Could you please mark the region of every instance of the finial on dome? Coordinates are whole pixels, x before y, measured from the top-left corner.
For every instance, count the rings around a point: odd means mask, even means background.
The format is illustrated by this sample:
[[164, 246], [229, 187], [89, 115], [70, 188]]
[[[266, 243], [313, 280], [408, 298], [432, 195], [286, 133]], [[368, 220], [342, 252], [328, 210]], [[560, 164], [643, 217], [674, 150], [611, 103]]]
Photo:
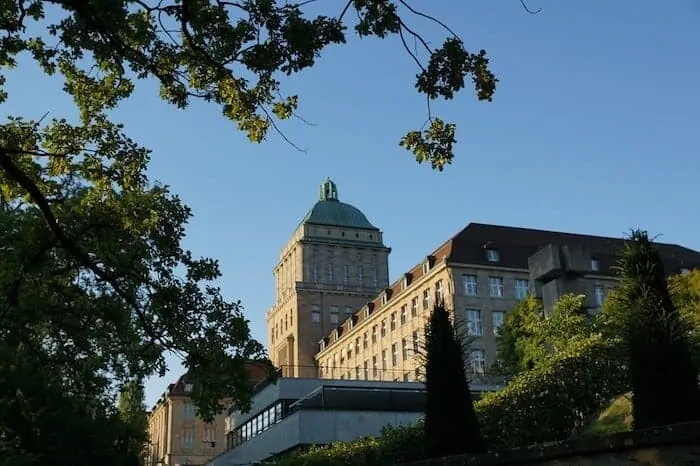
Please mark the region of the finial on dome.
[[332, 201], [330, 200], [337, 201], [338, 199], [338, 193], [336, 184], [329, 177], [320, 185], [320, 200], [323, 201]]

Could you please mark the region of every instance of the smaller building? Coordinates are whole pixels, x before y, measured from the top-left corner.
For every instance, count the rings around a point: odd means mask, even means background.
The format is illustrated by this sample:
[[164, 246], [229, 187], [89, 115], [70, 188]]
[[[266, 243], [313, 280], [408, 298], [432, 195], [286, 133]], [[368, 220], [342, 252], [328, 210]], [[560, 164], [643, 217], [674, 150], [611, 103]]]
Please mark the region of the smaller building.
[[[225, 413], [218, 415], [212, 423], [206, 423], [196, 415], [196, 411], [190, 395], [194, 387], [184, 374], [175, 384], [170, 384], [148, 415], [149, 442], [146, 446], [145, 466], [201, 466], [213, 457], [222, 453], [226, 450], [225, 433]], [[267, 377], [266, 365], [252, 362], [247, 366], [250, 373], [251, 383], [255, 384]], [[231, 400], [222, 400], [222, 404], [229, 405]]]
[[263, 382], [258, 387], [249, 412], [231, 411], [226, 422], [226, 434], [228, 451], [210, 461], [207, 466], [228, 466], [254, 464], [296, 449], [314, 445], [323, 445], [338, 441], [351, 441], [363, 436], [378, 435], [384, 426], [416, 424], [424, 413], [426, 392], [424, 384], [416, 382], [391, 382], [290, 378], [279, 378], [275, 381]]

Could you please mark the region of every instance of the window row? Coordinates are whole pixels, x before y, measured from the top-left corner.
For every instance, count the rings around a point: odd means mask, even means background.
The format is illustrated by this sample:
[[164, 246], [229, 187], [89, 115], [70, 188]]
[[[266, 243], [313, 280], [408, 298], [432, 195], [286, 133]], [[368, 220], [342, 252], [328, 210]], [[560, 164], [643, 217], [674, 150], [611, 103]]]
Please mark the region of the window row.
[[[341, 319], [339, 306], [335, 305], [331, 305], [329, 308], [329, 320], [331, 324], [338, 324], [343, 321], [354, 313], [353, 307], [349, 306], [345, 306], [342, 319]], [[322, 317], [321, 307], [318, 305], [311, 305], [311, 323], [321, 323]]]
[[[391, 343], [391, 367], [396, 367], [400, 361], [407, 361], [411, 355], [418, 354], [424, 334], [423, 335], [418, 331], [413, 331], [411, 339], [403, 338], [398, 342]], [[363, 374], [369, 375], [370, 369], [374, 377], [378, 376], [380, 370], [387, 370], [389, 367], [389, 354], [386, 348], [381, 351], [381, 359], [376, 355], [372, 356], [370, 366], [370, 360], [365, 360], [362, 366], [357, 366], [356, 370], [359, 379], [361, 368]], [[343, 347], [340, 352], [327, 359], [325, 364], [321, 364], [321, 372], [327, 374], [337, 368], [344, 368], [347, 360], [348, 364], [353, 356], [353, 349], [351, 345], [346, 351]], [[359, 337], [355, 343], [355, 354], [359, 354], [360, 350], [359, 341]]]
[[[484, 330], [483, 311], [479, 309], [467, 309], [465, 313], [466, 332], [468, 336], [479, 337], [484, 336]], [[500, 329], [504, 322], [506, 311], [494, 311], [496, 310], [490, 312], [491, 322], [491, 328], [494, 336], [499, 336]]]
[[[183, 428], [180, 436], [181, 446], [182, 450], [190, 450], [194, 449], [196, 442], [195, 426], [188, 426]], [[216, 440], [216, 430], [214, 425], [206, 425], [202, 433], [201, 446], [204, 450], [215, 448]]]
[[[464, 295], [471, 296], [478, 296], [483, 293], [480, 288], [478, 276], [474, 274], [464, 274], [462, 277], [462, 290]], [[505, 282], [503, 277], [497, 276], [489, 276], [487, 285], [488, 296], [501, 298], [505, 296]], [[525, 279], [514, 279], [514, 295], [516, 299], [523, 299], [527, 297], [530, 292], [530, 287], [529, 280]]]
[[[326, 367], [320, 367], [320, 377], [325, 378], [354, 380], [413, 381], [420, 380], [421, 366], [415, 368], [413, 372], [397, 368], [400, 358], [404, 361], [408, 359], [410, 349], [406, 350], [406, 343], [404, 339], [400, 349], [398, 343], [393, 344], [391, 350], [391, 369], [389, 365], [387, 350], [383, 350], [380, 359], [376, 356], [372, 356], [371, 365], [369, 360], [364, 361], [362, 365], [352, 367], [334, 366], [331, 361]], [[484, 349], [473, 348], [468, 350], [468, 372], [475, 374], [484, 374], [486, 370], [486, 353]]]
[[242, 443], [247, 441], [259, 435], [270, 428], [273, 425], [279, 422], [288, 414], [288, 410], [291, 400], [280, 400], [260, 413], [236, 428], [234, 431], [227, 434], [227, 449], [234, 448]]
[[368, 267], [361, 265], [352, 266], [351, 264], [340, 264], [330, 262], [322, 266], [317, 263], [310, 264], [310, 279], [312, 283], [321, 283], [337, 285], [341, 284], [348, 286], [352, 285], [365, 286], [371, 283], [374, 288], [379, 287], [379, 265], [377, 261], [374, 266]]

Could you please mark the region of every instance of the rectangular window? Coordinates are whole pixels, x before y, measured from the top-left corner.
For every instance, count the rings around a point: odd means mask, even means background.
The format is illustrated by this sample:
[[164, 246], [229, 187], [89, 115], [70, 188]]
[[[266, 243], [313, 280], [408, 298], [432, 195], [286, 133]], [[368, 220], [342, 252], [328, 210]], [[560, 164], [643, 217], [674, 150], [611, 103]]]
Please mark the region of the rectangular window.
[[491, 276], [493, 277], [489, 277], [489, 293], [491, 297], [503, 297], [504, 293], [503, 284], [503, 277], [495, 277]]
[[[214, 427], [209, 425], [205, 427], [203, 434], [203, 441], [205, 445], [205, 448], [213, 448], [216, 441], [216, 431]], [[269, 413], [266, 419], [268, 426], [269, 424]]]
[[372, 358], [373, 373], [373, 377], [375, 377], [375, 379], [378, 375], [378, 366], [377, 357], [375, 354]]
[[184, 389], [185, 393], [191, 393], [193, 389], [193, 384], [191, 383], [186, 383]]
[[413, 348], [414, 354], [417, 354], [419, 351], [420, 340], [419, 333], [418, 331], [413, 331], [412, 334], [412, 338]]
[[355, 371], [355, 378], [356, 380], [360, 380], [360, 366], [356, 366]]
[[351, 316], [353, 313], [353, 308], [350, 306], [346, 306], [345, 309], [345, 313], [346, 317]]
[[381, 322], [381, 337], [385, 337], [387, 333], [387, 324], [386, 319], [383, 319]]
[[504, 322], [505, 312], [501, 311], [492, 311], [492, 325], [494, 336], [499, 336], [500, 330]]
[[384, 372], [387, 368], [387, 353], [386, 349], [383, 349], [381, 353], [382, 361], [382, 369]]
[[416, 317], [418, 314], [418, 297], [414, 297], [411, 302], [411, 315], [412, 317]]
[[430, 289], [425, 289], [423, 292], [423, 310], [429, 310], [430, 307], [431, 297]]
[[367, 349], [368, 345], [368, 333], [366, 332], [364, 332], [363, 337], [363, 349]]
[[369, 380], [369, 371], [368, 362], [366, 359], [363, 363], [364, 380]]
[[398, 363], [399, 359], [398, 352], [398, 345], [397, 343], [393, 343], [391, 349], [392, 347], [392, 367], [395, 367]]
[[330, 322], [333, 324], [338, 324], [339, 322], [339, 318], [338, 307], [336, 306], [331, 306], [330, 309]]
[[405, 338], [404, 338], [400, 341], [402, 341], [402, 358], [405, 362], [408, 358], [409, 350], [409, 341]]
[[376, 263], [375, 266], [373, 270], [373, 284], [374, 288], [377, 288], [378, 286], [378, 274], [376, 266]]
[[364, 272], [363, 267], [364, 266], [360, 265], [358, 267], [358, 283], [361, 287], [364, 283]]
[[598, 307], [602, 306], [605, 299], [605, 293], [604, 286], [600, 285], [596, 285], [594, 291], [595, 289], [595, 296], [596, 306]]
[[328, 264], [328, 268], [327, 272], [328, 276], [327, 276], [329, 285], [334, 283], [334, 265], [332, 262]]
[[187, 427], [182, 429], [181, 439], [182, 449], [189, 449], [193, 448], [194, 444], [194, 437], [195, 433], [194, 431], [194, 427]]
[[515, 295], [516, 299], [523, 299], [527, 297], [529, 293], [529, 281], [525, 279], [515, 279]]
[[359, 354], [360, 350], [360, 339], [358, 336], [355, 341], [355, 350], [356, 354]]
[[343, 281], [344, 285], [348, 285], [350, 281], [351, 272], [350, 265], [346, 264], [344, 266], [343, 272], [344, 270]]
[[436, 283], [435, 290], [436, 302], [442, 302], [444, 299], [444, 295], [443, 282], [444, 281], [440, 280]]
[[372, 344], [376, 344], [377, 340], [377, 327], [376, 325], [372, 327], [372, 336], [371, 338]]
[[486, 256], [488, 261], [491, 262], [499, 262], [500, 260], [500, 254], [498, 250], [492, 249], [486, 249]]
[[194, 405], [190, 402], [183, 402], [182, 407], [182, 417], [187, 420], [194, 419], [195, 415]]
[[388, 298], [387, 293], [385, 292], [381, 294], [381, 303], [382, 305], [386, 305]]
[[483, 374], [485, 370], [485, 351], [482, 349], [471, 349], [469, 355], [470, 368], [473, 373], [479, 374]]
[[591, 263], [590, 261], [591, 266], [591, 270], [595, 272], [596, 271], [600, 271], [600, 261], [596, 259], [591, 259]]
[[409, 373], [404, 373], [403, 376], [403, 380], [404, 382], [408, 382], [409, 380]]
[[390, 330], [393, 331], [396, 329], [397, 323], [397, 316], [396, 312], [392, 312], [390, 316]]
[[401, 311], [400, 322], [402, 325], [406, 323], [408, 318], [408, 314], [407, 305], [403, 304], [405, 305], [401, 306]]
[[312, 323], [320, 323], [321, 321], [321, 314], [320, 307], [317, 305], [312, 305], [311, 308], [311, 319]]
[[469, 336], [482, 336], [483, 334], [482, 315], [481, 310], [473, 309], [467, 309], [466, 314], [467, 332]]
[[312, 279], [313, 283], [318, 283], [318, 266], [315, 262], [312, 266]]
[[478, 292], [477, 279], [477, 275], [462, 275], [462, 279], [463, 293], [469, 296], [477, 296]]

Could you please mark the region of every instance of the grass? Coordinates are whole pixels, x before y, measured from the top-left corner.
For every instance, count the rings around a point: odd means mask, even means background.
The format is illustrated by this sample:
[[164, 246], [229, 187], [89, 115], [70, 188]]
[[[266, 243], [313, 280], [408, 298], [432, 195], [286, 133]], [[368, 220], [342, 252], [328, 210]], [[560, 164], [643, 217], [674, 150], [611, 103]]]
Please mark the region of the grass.
[[603, 409], [583, 431], [583, 435], [592, 436], [601, 436], [630, 431], [632, 430], [633, 421], [632, 414], [631, 393], [627, 393], [614, 400], [607, 408]]

